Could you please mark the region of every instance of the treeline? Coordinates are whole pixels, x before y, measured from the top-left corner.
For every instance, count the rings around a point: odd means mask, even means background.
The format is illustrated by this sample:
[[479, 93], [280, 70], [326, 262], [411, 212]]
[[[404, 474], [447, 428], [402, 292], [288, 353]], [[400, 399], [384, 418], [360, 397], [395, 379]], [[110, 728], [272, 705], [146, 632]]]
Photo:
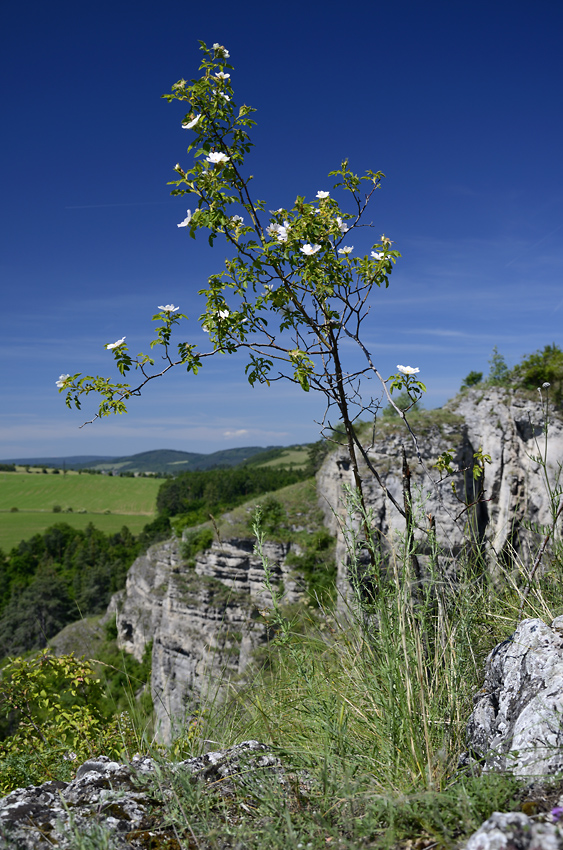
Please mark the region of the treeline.
[[105, 534], [90, 523], [84, 530], [75, 529], [64, 523], [60, 523], [18, 545], [6, 556], [0, 552], [0, 658], [10, 655], [20, 655], [28, 650], [46, 647], [48, 640], [69, 623], [86, 616], [104, 612], [113, 593], [124, 587], [128, 570], [135, 558], [154, 542], [170, 536], [170, 526], [167, 517], [160, 517], [135, 536], [124, 526], [118, 534]]
[[160, 487], [157, 498], [157, 509], [161, 515], [170, 517], [180, 515], [186, 516], [188, 525], [207, 520], [209, 513], [222, 512], [233, 508], [254, 496], [273, 491], [306, 479], [312, 474], [310, 469], [301, 470], [266, 467], [243, 466], [238, 467], [185, 472], [166, 482]]
[[483, 372], [473, 371], [468, 374], [460, 386], [462, 390], [479, 384], [498, 386], [510, 386], [535, 391], [545, 384], [549, 384], [549, 393], [552, 400], [556, 405], [563, 405], [563, 350], [554, 343], [547, 345], [542, 349], [524, 357], [513, 369], [509, 368], [504, 358], [495, 345], [489, 364], [489, 373], [485, 378]]

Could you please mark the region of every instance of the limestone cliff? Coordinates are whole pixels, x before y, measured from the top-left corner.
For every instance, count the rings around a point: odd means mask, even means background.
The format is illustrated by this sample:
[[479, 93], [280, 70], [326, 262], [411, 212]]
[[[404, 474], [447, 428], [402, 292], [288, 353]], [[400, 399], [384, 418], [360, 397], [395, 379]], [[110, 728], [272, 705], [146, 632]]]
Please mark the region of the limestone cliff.
[[[194, 713], [198, 700], [214, 697], [215, 691], [229, 680], [239, 680], [249, 661], [252, 651], [266, 639], [266, 626], [257, 612], [271, 601], [264, 587], [264, 570], [258, 557], [253, 554], [253, 540], [235, 538], [213, 543], [210, 549], [197, 555], [193, 567], [180, 554], [181, 544], [176, 540], [154, 545], [130, 567], [125, 590], [113, 598], [112, 607], [116, 612], [119, 646], [140, 660], [148, 643], [152, 640], [152, 692], [159, 736], [168, 741], [175, 728]], [[267, 543], [264, 552], [273, 565], [272, 578], [277, 583], [283, 582], [287, 600], [294, 601], [300, 597], [300, 585], [285, 562], [291, 544]]]
[[[413, 428], [417, 430], [422, 466], [409, 435], [399, 419], [378, 421], [368, 453], [386, 488], [399, 504], [403, 503], [401, 452], [404, 445], [411, 473], [411, 486], [417, 522], [420, 527], [427, 527], [433, 516], [438, 543], [454, 559], [467, 539], [467, 523], [471, 522], [475, 539], [487, 544], [485, 548], [508, 561], [515, 559], [530, 563], [530, 547], [538, 538], [527, 531], [530, 523], [536, 526], [550, 524], [550, 501], [540, 465], [533, 459], [544, 446], [543, 411], [538, 399], [531, 400], [508, 389], [490, 387], [473, 389], [457, 397], [441, 411], [428, 411]], [[346, 450], [342, 448], [328, 456], [318, 475], [318, 487], [327, 525], [338, 538], [339, 583], [341, 592], [345, 592], [348, 580], [345, 538], [349, 520], [347, 488], [352, 488], [353, 480]], [[382, 548], [389, 553], [405, 530], [404, 519], [363, 463], [366, 500], [372, 512], [371, 525], [378, 534]], [[477, 504], [468, 512], [454, 495], [449, 478], [440, 483], [440, 476], [434, 466], [441, 451], [452, 449], [456, 473], [453, 478], [459, 496], [468, 496], [470, 501], [478, 496], [471, 472], [474, 453], [480, 448], [492, 458], [485, 470], [484, 491]], [[547, 457], [549, 481], [554, 487], [563, 461], [563, 423], [559, 414], [550, 420]], [[424, 551], [426, 535], [420, 531], [417, 535]]]

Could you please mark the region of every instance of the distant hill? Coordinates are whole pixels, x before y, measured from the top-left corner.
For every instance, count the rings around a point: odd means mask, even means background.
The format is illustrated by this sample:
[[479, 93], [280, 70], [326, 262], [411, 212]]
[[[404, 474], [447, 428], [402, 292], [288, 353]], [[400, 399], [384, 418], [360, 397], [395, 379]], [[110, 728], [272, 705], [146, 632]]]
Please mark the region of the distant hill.
[[155, 450], [122, 457], [76, 456], [61, 458], [20, 458], [0, 461], [2, 463], [14, 463], [20, 465], [38, 465], [58, 468], [107, 470], [121, 472], [165, 472], [173, 474], [186, 471], [201, 470], [219, 467], [231, 467], [249, 462], [260, 463], [259, 455], [265, 454], [264, 461], [272, 462], [275, 458], [282, 458], [288, 452], [287, 448], [274, 446], [264, 447], [251, 446], [223, 450], [208, 454], [167, 450]]
[[93, 464], [84, 464], [81, 468], [106, 469], [116, 470], [120, 472], [168, 472], [174, 474], [185, 471], [202, 470], [217, 467], [230, 467], [242, 464], [259, 454], [270, 450], [275, 447], [242, 447], [223, 450], [208, 454], [167, 450], [155, 450], [113, 459], [109, 462], [103, 461]]

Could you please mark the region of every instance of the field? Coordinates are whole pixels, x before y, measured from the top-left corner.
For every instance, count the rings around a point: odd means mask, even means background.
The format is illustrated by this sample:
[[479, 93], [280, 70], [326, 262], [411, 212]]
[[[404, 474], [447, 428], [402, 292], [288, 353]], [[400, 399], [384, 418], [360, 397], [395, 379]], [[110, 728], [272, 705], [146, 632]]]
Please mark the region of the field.
[[308, 446], [294, 446], [282, 451], [279, 456], [263, 463], [256, 462], [254, 465], [262, 467], [279, 466], [301, 468], [305, 467], [309, 461]]
[[[124, 478], [109, 476], [80, 474], [70, 471], [63, 475], [45, 474], [38, 472], [0, 472], [0, 548], [7, 552], [21, 540], [41, 532], [57, 522], [67, 522], [75, 528], [84, 528], [90, 521], [103, 532], [117, 532], [126, 524], [134, 535], [142, 530], [143, 526], [154, 517], [157, 492], [162, 482], [158, 479], [140, 478]], [[55, 514], [52, 508], [57, 504], [63, 511]]]

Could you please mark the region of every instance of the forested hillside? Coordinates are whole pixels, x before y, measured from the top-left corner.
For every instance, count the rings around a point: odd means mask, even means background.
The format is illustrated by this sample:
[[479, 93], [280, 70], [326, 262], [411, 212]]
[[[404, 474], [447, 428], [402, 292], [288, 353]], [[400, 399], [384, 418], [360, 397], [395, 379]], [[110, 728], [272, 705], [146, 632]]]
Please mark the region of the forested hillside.
[[44, 533], [22, 542], [5, 557], [0, 551], [0, 658], [10, 655], [17, 655], [32, 649], [45, 647], [49, 639], [67, 624], [84, 616], [104, 612], [112, 594], [124, 586], [127, 572], [134, 559], [152, 543], [169, 535], [170, 531], [168, 520], [163, 516], [147, 526], [136, 538], [125, 525], [118, 534], [106, 535], [90, 523], [84, 531], [75, 529], [63, 522], [53, 526]]

